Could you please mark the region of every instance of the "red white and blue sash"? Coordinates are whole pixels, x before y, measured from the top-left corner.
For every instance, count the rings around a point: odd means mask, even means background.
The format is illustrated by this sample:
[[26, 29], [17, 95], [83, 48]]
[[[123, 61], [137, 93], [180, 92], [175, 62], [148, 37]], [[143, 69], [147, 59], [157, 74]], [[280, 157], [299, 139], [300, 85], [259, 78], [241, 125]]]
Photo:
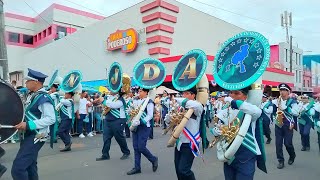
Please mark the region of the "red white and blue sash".
[[190, 140], [190, 146], [191, 150], [195, 157], [199, 156], [200, 152], [200, 145], [199, 147], [200, 141], [200, 134], [199, 130], [194, 136], [187, 128], [184, 128], [183, 131], [184, 135]]

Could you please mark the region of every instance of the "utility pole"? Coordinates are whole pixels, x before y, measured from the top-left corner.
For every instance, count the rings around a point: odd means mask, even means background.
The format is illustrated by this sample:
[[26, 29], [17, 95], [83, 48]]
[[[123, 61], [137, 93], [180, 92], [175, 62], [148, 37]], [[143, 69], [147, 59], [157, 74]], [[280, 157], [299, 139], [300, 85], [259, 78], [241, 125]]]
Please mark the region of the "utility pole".
[[289, 47], [290, 45], [289, 50], [290, 55], [289, 53], [290, 63], [290, 72], [292, 72], [292, 63], [293, 65], [292, 58], [293, 50], [292, 41], [293, 37], [291, 35], [290, 38]]
[[292, 41], [293, 37], [292, 38], [291, 34], [289, 38], [289, 28], [293, 27], [292, 26], [292, 13], [290, 12], [284, 11], [283, 15], [282, 13], [281, 16], [281, 26], [286, 29], [286, 40], [289, 45], [289, 52], [290, 72], [292, 72], [292, 65], [293, 67], [292, 62], [293, 64], [292, 59], [293, 49], [292, 45]]
[[[0, 66], [3, 72], [3, 76], [2, 78], [7, 81], [9, 81], [9, 79], [8, 74], [9, 76], [8, 69], [7, 51], [5, 40], [5, 30], [4, 15], [3, 4], [3, 0], [0, 0]], [[1, 73], [0, 76], [2, 76]]]

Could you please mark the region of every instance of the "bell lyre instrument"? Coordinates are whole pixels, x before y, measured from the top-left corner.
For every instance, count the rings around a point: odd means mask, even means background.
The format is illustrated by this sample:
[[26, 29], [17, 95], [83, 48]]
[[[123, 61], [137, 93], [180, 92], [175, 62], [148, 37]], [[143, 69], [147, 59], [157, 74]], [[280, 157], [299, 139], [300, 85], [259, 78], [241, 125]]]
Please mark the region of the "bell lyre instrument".
[[80, 98], [82, 91], [82, 87], [81, 82], [83, 77], [81, 72], [78, 70], [72, 70], [64, 77], [60, 86], [62, 91], [67, 92], [74, 92], [74, 101], [75, 103], [79, 103], [80, 102]]
[[[248, 32], [243, 32], [236, 35], [225, 42], [223, 44], [215, 57], [213, 65], [213, 73], [216, 83], [221, 87], [228, 90], [239, 90], [251, 86], [251, 89], [248, 94], [247, 102], [259, 106], [262, 98], [263, 89], [261, 76], [268, 66], [270, 57], [270, 47], [267, 39], [259, 33], [250, 31]], [[242, 120], [235, 118], [228, 119], [228, 124], [224, 125], [218, 124], [213, 125], [221, 131], [221, 135], [211, 143], [211, 146], [216, 145], [217, 149], [217, 156], [220, 161], [225, 162], [229, 161], [235, 154], [241, 145], [247, 133], [251, 123], [251, 115], [245, 114]]]
[[[193, 49], [184, 55], [179, 61], [175, 67], [172, 78], [173, 85], [177, 90], [182, 91], [186, 91], [196, 86], [197, 90], [196, 100], [202, 104], [202, 105], [206, 105], [209, 95], [209, 83], [207, 77], [205, 73], [207, 65], [208, 60], [206, 54], [202, 50], [198, 49]], [[176, 127], [169, 140], [166, 147], [173, 147], [194, 111], [191, 107], [184, 115], [180, 122]]]
[[[117, 62], [115, 62], [111, 64], [107, 79], [108, 80], [109, 88], [110, 91], [115, 94], [118, 93], [122, 86], [123, 77], [123, 73], [121, 65]], [[102, 114], [102, 115], [106, 116], [105, 115], [110, 112], [111, 108], [107, 106], [104, 106]], [[118, 97], [115, 97], [113, 100], [113, 101], [117, 101], [118, 99]]]
[[[133, 70], [133, 78], [134, 80], [140, 88], [149, 89], [148, 97], [146, 98], [142, 104], [136, 107], [134, 107], [131, 111], [131, 122], [137, 121], [141, 121], [141, 117], [145, 110], [149, 102], [149, 100], [154, 100], [155, 96], [155, 88], [161, 85], [163, 82], [166, 76], [166, 69], [163, 63], [160, 61], [156, 59], [152, 58], [147, 58], [138, 62], [135, 66]], [[128, 128], [132, 131], [136, 131], [137, 127], [133, 123], [129, 123], [130, 127]]]

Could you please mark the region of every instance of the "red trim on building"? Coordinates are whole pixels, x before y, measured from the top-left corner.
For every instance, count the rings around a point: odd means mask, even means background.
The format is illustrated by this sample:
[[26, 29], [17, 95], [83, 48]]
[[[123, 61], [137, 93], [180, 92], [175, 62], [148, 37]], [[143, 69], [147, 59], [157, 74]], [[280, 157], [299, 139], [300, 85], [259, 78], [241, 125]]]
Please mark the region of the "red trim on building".
[[[172, 62], [179, 61], [181, 59], [182, 55], [177, 55], [179, 56], [174, 56], [163, 58], [158, 59], [164, 63]], [[213, 61], [214, 60], [214, 56], [208, 55], [207, 56], [208, 61]]]
[[269, 67], [265, 70], [269, 72], [274, 72], [275, 73], [287, 75], [292, 76], [294, 76], [294, 73], [289, 72], [281, 70], [282, 69], [271, 68]]
[[[172, 75], [166, 75], [166, 77], [164, 81], [165, 82], [172, 82]], [[208, 81], [214, 80], [213, 79], [213, 75], [209, 74], [206, 74], [206, 75], [208, 79]]]
[[183, 55], [178, 55], [180, 56], [173, 56], [164, 58], [160, 58], [158, 59], [164, 63], [172, 62], [179, 61], [182, 56]]
[[10, 13], [6, 12], [5, 15], [6, 18], [10, 18], [20, 20], [34, 23], [35, 22], [35, 18], [33, 18], [21, 15]]
[[151, 10], [157, 7], [159, 7], [160, 3], [156, 0], [157, 1], [152, 2], [141, 7], [140, 8], [140, 12], [143, 13], [147, 11]]
[[214, 60], [214, 56], [208, 55], [207, 56], [208, 61], [213, 61]]
[[[43, 13], [49, 10], [57, 9], [63, 11], [71, 13], [94, 19], [101, 20], [105, 19], [105, 17], [103, 16], [97, 15], [89, 12], [83, 11], [69, 7], [54, 3], [46, 9], [40, 13], [41, 17], [43, 14]], [[34, 23], [36, 22], [36, 19], [41, 18], [38, 16], [34, 18], [21, 15], [12, 13], [5, 12], [5, 17], [10, 18], [16, 19], [24, 21], [26, 21]]]
[[169, 55], [170, 53], [170, 49], [161, 47], [157, 47], [149, 49], [149, 55], [158, 54], [162, 54]]
[[170, 22], [176, 23], [177, 21], [177, 17], [161, 12], [157, 12], [153, 13], [149, 15], [142, 17], [142, 22], [144, 23], [157, 19], [161, 19], [166, 20]]
[[143, 13], [158, 7], [161, 7], [174, 12], [179, 13], [179, 7], [174, 5], [161, 0], [157, 0], [153, 2], [152, 2], [141, 7], [140, 8], [140, 12]]
[[103, 16], [97, 15], [89, 12], [83, 11], [69, 7], [58, 4], [54, 4], [52, 5], [54, 9], [57, 9], [71, 13], [94, 19], [102, 20], [106, 18]]
[[179, 13], [179, 7], [167, 2], [160, 0], [159, 0], [160, 2], [160, 7], [162, 7], [166, 9], [174, 12]]
[[[279, 82], [273, 81], [262, 80], [262, 84], [272, 86], [277, 86], [282, 83], [285, 83], [283, 82]], [[289, 85], [290, 87], [294, 87], [294, 84], [292, 83], [290, 83], [284, 82]]]
[[157, 42], [161, 42], [169, 44], [172, 44], [172, 38], [165, 36], [160, 35], [156, 35], [156, 36], [149, 37], [146, 39], [146, 43], [149, 44]]
[[174, 33], [174, 27], [173, 27], [159, 23], [146, 27], [146, 33], [148, 33], [159, 30], [171, 33]]

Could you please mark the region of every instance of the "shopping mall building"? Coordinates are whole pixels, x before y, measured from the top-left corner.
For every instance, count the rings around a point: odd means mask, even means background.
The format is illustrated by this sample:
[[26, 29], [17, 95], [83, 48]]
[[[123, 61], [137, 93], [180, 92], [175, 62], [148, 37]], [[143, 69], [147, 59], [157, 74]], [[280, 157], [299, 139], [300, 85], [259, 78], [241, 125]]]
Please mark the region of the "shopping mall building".
[[[39, 70], [51, 76], [57, 68], [61, 77], [71, 70], [77, 69], [83, 72], [83, 80], [93, 84], [106, 79], [106, 71], [114, 61], [118, 61], [122, 66], [124, 71], [131, 76], [134, 65], [142, 59], [149, 57], [160, 59], [165, 65], [167, 69], [167, 77], [165, 82], [170, 82], [174, 67], [182, 55], [192, 49], [201, 49], [207, 54], [208, 60], [207, 75], [209, 80], [213, 80], [212, 71], [212, 63], [216, 53], [224, 41], [238, 33], [246, 30], [193, 8], [185, 4], [172, 0], [146, 0], [108, 17], [104, 17], [57, 4], [51, 6], [36, 17], [30, 17], [9, 13], [5, 13], [7, 47], [8, 51], [9, 67], [11, 81], [16, 80], [20, 86], [24, 83], [22, 78], [26, 73], [28, 68]], [[281, 82], [287, 83], [297, 91], [302, 91], [303, 68], [302, 63], [302, 50], [298, 48], [293, 48], [293, 69], [290, 73], [288, 58], [289, 46], [285, 43], [271, 46], [271, 58], [269, 66], [263, 76], [263, 84], [275, 87]]]

